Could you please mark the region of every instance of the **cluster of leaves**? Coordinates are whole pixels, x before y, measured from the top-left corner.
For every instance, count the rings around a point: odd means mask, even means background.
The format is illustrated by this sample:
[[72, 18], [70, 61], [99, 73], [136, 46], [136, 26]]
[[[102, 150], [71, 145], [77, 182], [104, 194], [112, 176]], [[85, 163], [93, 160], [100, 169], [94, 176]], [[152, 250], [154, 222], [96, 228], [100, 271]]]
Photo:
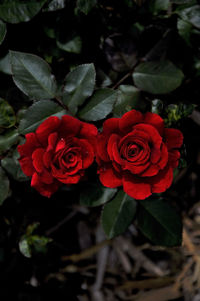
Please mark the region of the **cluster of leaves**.
[[[24, 135], [35, 130], [40, 123], [50, 116], [59, 116], [70, 114], [82, 120], [95, 123], [100, 129], [105, 118], [110, 117], [120, 117], [126, 112], [132, 109], [137, 109], [144, 112], [150, 110], [164, 117], [167, 126], [179, 126], [181, 121], [191, 113], [199, 95], [197, 82], [200, 75], [200, 57], [198, 51], [198, 39], [200, 32], [200, 5], [194, 0], [150, 0], [142, 4], [138, 1], [124, 0], [117, 4], [111, 1], [81, 0], [76, 1], [64, 0], [33, 0], [29, 1], [11, 0], [3, 0], [0, 4], [0, 43], [4, 54], [0, 59], [1, 83], [5, 83], [0, 88], [0, 154], [1, 158], [0, 177], [0, 205], [12, 195], [9, 179], [16, 181], [28, 181], [20, 169], [16, 144], [23, 143]], [[140, 230], [155, 244], [172, 246], [181, 244], [181, 219], [169, 200], [156, 196], [138, 203], [120, 190], [101, 187], [96, 178], [87, 182], [83, 188], [80, 184], [80, 204], [93, 207], [104, 205], [101, 218], [103, 227], [108, 238], [112, 238], [126, 230], [134, 218]], [[29, 246], [35, 245], [35, 239], [29, 239], [30, 234], [26, 234], [20, 242], [20, 249], [25, 255]], [[28, 40], [14, 45], [13, 38], [22, 28], [22, 40], [26, 36]], [[121, 22], [125, 16], [127, 17], [123, 27]], [[40, 36], [32, 39], [31, 34]], [[189, 61], [184, 60], [192, 53]], [[196, 47], [194, 52], [192, 45]]]

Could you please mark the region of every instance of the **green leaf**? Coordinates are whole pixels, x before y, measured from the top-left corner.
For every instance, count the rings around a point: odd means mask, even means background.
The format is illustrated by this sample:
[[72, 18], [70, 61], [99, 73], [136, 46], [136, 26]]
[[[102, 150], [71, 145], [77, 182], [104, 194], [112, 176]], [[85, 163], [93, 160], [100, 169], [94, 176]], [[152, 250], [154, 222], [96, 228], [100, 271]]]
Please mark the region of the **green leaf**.
[[85, 187], [81, 190], [80, 199], [80, 204], [86, 206], [93, 207], [98, 206], [104, 204], [113, 198], [117, 191], [117, 189], [108, 188], [104, 187], [99, 183], [90, 183], [90, 184], [83, 186]]
[[6, 35], [7, 30], [6, 25], [3, 21], [0, 20], [0, 45], [1, 45]]
[[2, 205], [5, 200], [9, 195], [9, 180], [2, 168], [0, 166], [0, 205]]
[[81, 53], [82, 47], [82, 41], [80, 36], [76, 36], [74, 37], [70, 40], [65, 43], [60, 43], [62, 42], [57, 41], [57, 45], [60, 49], [70, 53], [74, 53], [78, 54]]
[[5, 152], [10, 149], [13, 145], [17, 143], [19, 139], [19, 134], [17, 130], [16, 129], [12, 130], [14, 129], [6, 131], [6, 133], [0, 135], [0, 154], [4, 153]]
[[9, 104], [8, 102], [3, 99], [0, 98], [0, 129], [1, 127], [5, 128], [9, 128], [15, 125], [16, 120], [15, 113], [13, 109]]
[[52, 101], [44, 100], [43, 101], [39, 101], [35, 103], [30, 107], [29, 107], [19, 125], [19, 130], [20, 134], [24, 134], [35, 131], [36, 128], [46, 119], [51, 116], [56, 116], [60, 117], [68, 113], [59, 105]]
[[111, 113], [115, 102], [117, 101], [117, 91], [111, 89], [105, 88], [96, 91], [94, 94], [83, 109], [79, 112], [79, 117], [87, 121], [95, 121], [104, 119], [109, 113]]
[[23, 172], [21, 169], [20, 165], [18, 160], [20, 156], [17, 150], [15, 150], [12, 155], [12, 158], [11, 156], [5, 157], [1, 160], [1, 165], [8, 174], [12, 176], [12, 178], [16, 180], [17, 181], [21, 181], [19, 182], [25, 181], [29, 179]]
[[0, 59], [0, 72], [2, 72], [9, 75], [12, 75], [10, 60], [10, 57], [9, 52], [7, 55]]
[[115, 102], [113, 111], [114, 117], [120, 117], [125, 113], [131, 110], [132, 109], [137, 109], [141, 110], [143, 109], [145, 104], [143, 100], [141, 99], [140, 94], [140, 90], [135, 87], [131, 85], [123, 85], [119, 86], [119, 91], [116, 103]]
[[38, 228], [39, 224], [40, 223], [33, 223], [28, 226], [26, 230], [26, 234], [22, 236], [19, 242], [19, 249], [22, 254], [26, 257], [31, 258], [34, 252], [39, 253], [45, 253], [47, 250], [47, 244], [51, 242], [53, 240], [50, 238], [48, 238], [44, 236], [40, 236], [36, 234], [33, 235], [33, 232]]
[[10, 51], [11, 66], [13, 77], [14, 82], [21, 91], [31, 98], [38, 100], [53, 98], [55, 97], [57, 88], [54, 76], [51, 73], [50, 67], [44, 60], [39, 57], [35, 55], [30, 54], [21, 52]]
[[165, 94], [171, 92], [180, 86], [184, 77], [182, 71], [175, 66], [172, 62], [168, 61], [157, 61], [155, 62], [145, 62], [141, 64], [137, 67], [133, 73], [133, 79], [136, 86], [140, 89], [153, 94]]
[[135, 216], [136, 212], [136, 201], [122, 191], [119, 191], [113, 200], [112, 200], [104, 206], [102, 213], [102, 218], [101, 220], [103, 228], [108, 238], [110, 239], [118, 235], [119, 235], [125, 231], [133, 220]]
[[20, 241], [19, 244], [19, 249], [20, 251], [25, 257], [30, 258], [31, 258], [32, 254], [30, 245], [29, 244], [28, 240], [26, 236], [23, 236]]
[[152, 12], [156, 14], [161, 11], [165, 11], [169, 9], [168, 8], [170, 4], [170, 0], [152, 0], [150, 4], [151, 6], [151, 10], [154, 11]]
[[178, 31], [180, 36], [185, 40], [188, 45], [190, 45], [190, 38], [192, 29], [192, 25], [188, 22], [181, 19], [178, 19], [177, 24]]
[[95, 5], [96, 7], [97, 1], [98, 0], [77, 0], [77, 8], [85, 14], [87, 15], [91, 10]]
[[26, 22], [33, 18], [41, 9], [44, 4], [47, 0], [29, 0], [25, 2], [26, 1], [14, 0], [1, 0], [0, 7], [0, 18], [9, 23], [15, 23]]
[[137, 217], [138, 219], [138, 226], [142, 233], [155, 244], [165, 246], [176, 246], [181, 245], [182, 237], [182, 226], [181, 219], [179, 215], [176, 211], [170, 204], [165, 201], [161, 199], [153, 200], [151, 199], [141, 200], [139, 210]]
[[195, 5], [191, 7], [190, 7], [180, 10], [177, 11], [177, 12], [181, 18], [185, 21], [190, 23], [197, 28], [200, 29], [200, 5]]
[[78, 109], [78, 106], [82, 105], [86, 99], [92, 95], [94, 89], [95, 83], [95, 75], [96, 77], [95, 69], [93, 64], [83, 64], [85, 65], [80, 65], [77, 67], [67, 75], [66, 79], [66, 83], [63, 90], [63, 100], [64, 104], [68, 106], [69, 110], [75, 115]]
[[182, 103], [178, 104], [172, 104], [168, 105], [165, 109], [165, 114], [167, 115], [165, 119], [165, 126], [170, 127], [173, 125], [171, 124], [176, 124], [177, 122], [183, 118], [188, 116], [188, 115], [192, 114], [192, 113], [194, 109], [195, 108], [193, 104], [187, 104]]
[[51, 240], [53, 239], [44, 236], [34, 235], [33, 235], [29, 238], [30, 242], [30, 243], [34, 252], [39, 253], [46, 253], [47, 251], [47, 244], [53, 241]]
[[65, 0], [53, 0], [48, 4], [47, 8], [44, 8], [43, 11], [47, 12], [56, 11], [64, 8], [65, 6]]

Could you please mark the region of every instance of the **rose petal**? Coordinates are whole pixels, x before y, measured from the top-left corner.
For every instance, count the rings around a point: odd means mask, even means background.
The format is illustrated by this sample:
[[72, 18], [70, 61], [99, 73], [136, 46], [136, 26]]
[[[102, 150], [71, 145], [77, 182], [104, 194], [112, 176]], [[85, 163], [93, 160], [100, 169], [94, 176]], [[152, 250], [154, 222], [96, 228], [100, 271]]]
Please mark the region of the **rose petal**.
[[148, 168], [141, 173], [140, 176], [145, 177], [151, 177], [156, 175], [157, 173], [158, 175], [159, 170], [160, 170], [158, 166], [154, 164], [151, 164]]
[[104, 135], [108, 135], [112, 133], [119, 133], [119, 126], [120, 118], [110, 118], [106, 120], [105, 121], [103, 124], [103, 133]]
[[102, 184], [107, 187], [112, 188], [114, 188], [122, 185], [122, 182], [121, 175], [116, 173], [112, 166], [113, 165], [104, 165], [106, 166], [101, 166], [101, 168], [99, 170], [99, 178]]
[[97, 136], [98, 132], [97, 128], [92, 124], [87, 123], [83, 122], [81, 124], [81, 128], [79, 133], [79, 137], [83, 138], [87, 138], [91, 136]]
[[54, 133], [51, 133], [48, 138], [48, 145], [47, 150], [48, 152], [55, 149], [57, 143], [58, 135], [55, 131]]
[[146, 133], [148, 133], [149, 137], [150, 140], [152, 144], [151, 151], [151, 161], [152, 163], [156, 163], [159, 161], [160, 157], [160, 149], [162, 141], [162, 138], [156, 128], [151, 125], [147, 124], [142, 124], [142, 123], [137, 125], [133, 128], [136, 129], [142, 130]]
[[78, 135], [81, 128], [82, 122], [76, 118], [73, 117], [69, 115], [63, 115], [62, 118], [59, 130], [59, 134], [60, 138], [67, 138], [69, 136], [76, 136]]
[[119, 164], [122, 165], [123, 163], [123, 161], [119, 153], [118, 144], [120, 137], [118, 135], [114, 134], [112, 134], [109, 139], [107, 147], [107, 151], [110, 158], [110, 160], [115, 161]]
[[20, 159], [19, 160], [19, 161], [21, 168], [25, 175], [30, 177], [31, 176], [32, 176], [35, 171], [35, 170], [32, 163], [32, 158], [30, 157], [25, 157]]
[[171, 129], [167, 129], [167, 127], [164, 131], [164, 134], [166, 141], [165, 143], [167, 147], [169, 150], [175, 148], [180, 148], [182, 146], [183, 142], [183, 135], [180, 130], [169, 128]]
[[94, 159], [94, 151], [92, 146], [87, 140], [83, 139], [79, 139], [79, 143], [82, 149], [81, 151], [83, 167], [81, 168], [85, 169], [87, 168], [93, 163]]
[[150, 161], [145, 162], [147, 163], [141, 164], [136, 165], [135, 163], [130, 163], [132, 162], [125, 161], [125, 163], [123, 169], [124, 170], [128, 170], [132, 173], [135, 174], [139, 174], [143, 172], [143, 171], [147, 169], [150, 164]]
[[49, 185], [42, 182], [41, 177], [35, 172], [33, 175], [31, 182], [31, 186], [33, 187], [42, 195], [49, 198], [52, 194], [56, 192], [59, 187], [60, 187], [61, 183], [57, 182], [59, 181], [54, 180], [54, 182]]
[[168, 160], [168, 150], [165, 144], [163, 143], [162, 142], [161, 151], [161, 157], [159, 161], [158, 160], [157, 165], [161, 168], [159, 169], [163, 169], [167, 164]]
[[151, 190], [151, 186], [149, 183], [142, 179], [139, 179], [135, 177], [130, 173], [125, 173], [123, 176], [123, 188], [124, 190], [127, 194], [135, 199], [140, 200], [142, 200], [148, 197], [152, 194]]
[[44, 165], [46, 168], [49, 168], [51, 164], [53, 155], [51, 151], [47, 152], [46, 151], [43, 155], [43, 159]]
[[167, 167], [159, 172], [156, 176], [151, 178], [150, 180], [152, 185], [152, 192], [155, 193], [160, 193], [165, 191], [171, 186], [173, 179], [173, 169], [171, 167], [167, 166]]
[[66, 147], [66, 143], [65, 139], [61, 138], [58, 142], [56, 146], [55, 152], [57, 152], [65, 148]]
[[169, 152], [169, 165], [173, 168], [174, 168], [178, 167], [180, 156], [180, 152], [177, 150], [172, 150], [170, 151]]
[[44, 150], [43, 148], [39, 148], [35, 150], [32, 155], [33, 165], [36, 171], [40, 173], [43, 171], [44, 167], [43, 158]]
[[65, 178], [58, 178], [59, 181], [65, 184], [69, 184], [68, 185], [72, 184], [76, 184], [80, 181], [81, 175], [77, 174], [73, 176], [66, 175], [68, 176]]
[[144, 114], [144, 121], [142, 122], [147, 123], [153, 125], [158, 131], [159, 132], [161, 136], [163, 136], [164, 124], [164, 120], [158, 115], [154, 113], [148, 112]]
[[126, 133], [132, 131], [133, 127], [135, 124], [143, 122], [143, 116], [141, 112], [135, 110], [131, 110], [123, 115], [119, 122], [119, 127], [121, 132]]
[[40, 175], [40, 178], [42, 182], [46, 184], [50, 184], [53, 183], [54, 179], [50, 172], [45, 169], [44, 169]]
[[33, 152], [36, 148], [41, 147], [41, 146], [38, 141], [36, 136], [35, 133], [30, 133], [25, 135], [26, 138], [26, 142], [23, 144], [18, 146], [18, 152], [20, 153], [21, 157], [27, 157], [31, 156]]
[[97, 150], [96, 148], [97, 154], [97, 160], [101, 160], [107, 162], [111, 161], [110, 160], [110, 159], [107, 152], [107, 145], [109, 137], [110, 136], [106, 136], [102, 134], [100, 134], [99, 136], [98, 134], [97, 141], [98, 141], [97, 144]]
[[56, 132], [61, 122], [59, 118], [55, 116], [52, 116], [48, 118], [43, 122], [40, 125], [37, 129], [36, 131], [36, 135], [38, 139], [43, 146], [47, 146], [48, 142], [48, 138], [49, 136], [52, 132]]

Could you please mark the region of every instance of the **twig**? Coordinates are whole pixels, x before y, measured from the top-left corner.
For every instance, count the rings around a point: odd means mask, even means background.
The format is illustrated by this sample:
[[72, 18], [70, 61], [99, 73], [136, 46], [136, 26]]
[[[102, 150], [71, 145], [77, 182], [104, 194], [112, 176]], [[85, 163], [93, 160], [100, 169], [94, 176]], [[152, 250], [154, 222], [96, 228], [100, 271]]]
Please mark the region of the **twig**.
[[112, 243], [113, 242], [109, 240], [105, 240], [100, 243], [99, 243], [92, 247], [85, 250], [79, 254], [73, 254], [68, 256], [64, 256], [60, 259], [63, 261], [65, 261], [69, 260], [73, 262], [77, 262], [83, 260], [84, 260], [89, 257], [90, 257], [96, 253], [103, 247]]
[[129, 72], [125, 75], [111, 88], [116, 89], [130, 76], [131, 76], [134, 70], [139, 64], [139, 63], [149, 61], [153, 58], [158, 51], [159, 50], [160, 52], [160, 48], [163, 47], [163, 41], [167, 40], [168, 36], [168, 35], [171, 31], [169, 28], [163, 35], [163, 37], [159, 40], [157, 44], [152, 47], [150, 51], [142, 58], [137, 60], [135, 64], [134, 64]]
[[[101, 288], [103, 283], [103, 280], [105, 272], [107, 261], [109, 249], [108, 245], [107, 245], [100, 249], [99, 253], [98, 251], [97, 260], [97, 271], [95, 284], [93, 285], [92, 290], [93, 292], [98, 291], [100, 291]], [[96, 238], [97, 242], [103, 241], [101, 240], [105, 239], [105, 235], [102, 228], [100, 227], [99, 227], [96, 234], [97, 240]]]
[[128, 73], [123, 76], [123, 77], [111, 88], [115, 90], [116, 89], [128, 78], [131, 76], [134, 70], [139, 64], [141, 61], [142, 63], [142, 58], [141, 60], [137, 60], [136, 62]]
[[76, 215], [77, 212], [75, 211], [73, 211], [68, 215], [61, 221], [56, 225], [50, 229], [46, 231], [46, 235], [48, 236], [52, 234], [54, 232], [55, 232], [62, 226], [72, 218]]
[[135, 261], [137, 263], [139, 262], [141, 266], [145, 268], [146, 270], [154, 273], [155, 275], [160, 276], [164, 276], [167, 274], [163, 270], [154, 263], [147, 257], [143, 254], [143, 252], [139, 250], [132, 244], [127, 240], [121, 237], [119, 237], [120, 243], [123, 247], [128, 253], [130, 257], [132, 257]]
[[61, 100], [57, 95], [55, 98], [55, 99], [57, 103], [61, 106], [70, 114], [71, 114], [68, 108]]
[[158, 277], [160, 278], [155, 278], [142, 280], [134, 281], [128, 281], [124, 284], [116, 288], [116, 290], [121, 290], [138, 289], [147, 289], [158, 288], [166, 286], [174, 282], [175, 278], [176, 277], [161, 277], [163, 278]]

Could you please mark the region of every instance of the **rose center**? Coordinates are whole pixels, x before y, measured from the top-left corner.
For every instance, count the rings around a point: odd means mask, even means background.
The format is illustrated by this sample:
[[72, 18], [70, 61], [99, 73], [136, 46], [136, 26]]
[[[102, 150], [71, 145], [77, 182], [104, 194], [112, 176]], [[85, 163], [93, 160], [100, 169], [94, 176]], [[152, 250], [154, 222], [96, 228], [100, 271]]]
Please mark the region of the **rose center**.
[[127, 151], [127, 156], [129, 157], [133, 157], [137, 155], [138, 155], [139, 151], [140, 153], [140, 147], [139, 149], [138, 145], [134, 144], [130, 144], [129, 146], [128, 144]]
[[65, 156], [65, 161], [70, 163], [74, 162], [75, 158], [75, 155], [72, 153], [70, 153]]

